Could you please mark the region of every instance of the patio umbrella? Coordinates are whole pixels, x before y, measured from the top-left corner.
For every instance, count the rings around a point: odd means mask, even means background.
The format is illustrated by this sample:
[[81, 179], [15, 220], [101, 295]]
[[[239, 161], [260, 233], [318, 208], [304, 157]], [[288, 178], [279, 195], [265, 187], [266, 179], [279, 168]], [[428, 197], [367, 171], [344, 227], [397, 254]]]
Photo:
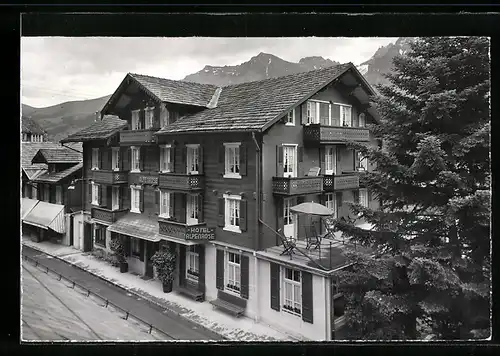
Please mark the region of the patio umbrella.
[[329, 216], [333, 214], [334, 212], [330, 209], [318, 203], [312, 202], [306, 202], [297, 205], [290, 208], [290, 210], [296, 213], [301, 213], [310, 215], [323, 216]]

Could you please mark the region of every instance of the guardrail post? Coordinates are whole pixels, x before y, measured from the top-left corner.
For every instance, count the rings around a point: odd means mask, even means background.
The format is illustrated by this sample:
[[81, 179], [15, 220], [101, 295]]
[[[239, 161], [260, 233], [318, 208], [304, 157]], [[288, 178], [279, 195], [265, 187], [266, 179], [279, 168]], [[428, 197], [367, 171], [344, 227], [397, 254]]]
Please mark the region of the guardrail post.
[[73, 290], [75, 287], [75, 282], [73, 281], [72, 286]]
[[152, 330], [153, 326], [151, 325], [150, 324], [149, 333], [150, 335], [152, 332]]
[[91, 296], [90, 295], [90, 290], [88, 290], [87, 297]]
[[59, 273], [59, 281], [61, 281], [62, 277], [61, 273], [60, 275]]
[[48, 274], [49, 270], [48, 266], [47, 268], [46, 266], [46, 274]]
[[125, 320], [128, 320], [129, 314], [128, 310], [126, 313], [126, 317]]
[[38, 261], [35, 261], [35, 267], [38, 267]]
[[107, 309], [109, 302], [110, 301], [106, 299], [106, 303], [105, 306]]

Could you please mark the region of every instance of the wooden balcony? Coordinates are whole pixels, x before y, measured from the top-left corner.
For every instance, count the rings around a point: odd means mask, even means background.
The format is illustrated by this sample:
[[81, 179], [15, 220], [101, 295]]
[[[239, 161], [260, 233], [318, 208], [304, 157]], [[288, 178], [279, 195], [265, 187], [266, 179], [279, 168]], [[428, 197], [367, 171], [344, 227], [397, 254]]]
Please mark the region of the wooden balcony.
[[129, 209], [111, 210], [110, 210], [106, 208], [96, 207], [92, 207], [91, 210], [91, 218], [94, 219], [109, 223], [111, 224], [115, 222], [121, 217], [127, 213]]
[[126, 130], [120, 132], [120, 145], [133, 145], [138, 144], [136, 145], [152, 144], [156, 143], [156, 138], [154, 135], [155, 132], [158, 131], [158, 127], [153, 129], [139, 130]]
[[184, 240], [186, 240], [186, 233], [188, 228], [197, 227], [205, 227], [207, 223], [201, 223], [193, 225], [188, 225], [184, 223], [169, 220], [160, 218], [158, 221], [159, 225], [159, 231], [160, 235], [164, 235], [173, 238]]
[[359, 188], [359, 176], [354, 173], [350, 174], [334, 175], [329, 175], [323, 176], [323, 185], [325, 192], [330, 192], [342, 190], [357, 189]]
[[205, 180], [204, 175], [194, 175], [174, 173], [161, 173], [159, 176], [159, 187], [162, 188], [174, 190], [191, 191], [204, 190], [205, 186]]
[[369, 131], [367, 128], [351, 127], [326, 126], [318, 124], [312, 124], [308, 126], [304, 126], [303, 131], [303, 137], [304, 143], [314, 144], [327, 143], [359, 142], [367, 142], [370, 140], [369, 135]]
[[320, 194], [323, 190], [323, 179], [320, 175], [315, 177], [273, 177], [273, 194], [282, 195], [296, 195], [315, 194]]
[[95, 183], [111, 185], [115, 184], [128, 183], [128, 172], [122, 171], [100, 170], [96, 170], [92, 172], [92, 178]]

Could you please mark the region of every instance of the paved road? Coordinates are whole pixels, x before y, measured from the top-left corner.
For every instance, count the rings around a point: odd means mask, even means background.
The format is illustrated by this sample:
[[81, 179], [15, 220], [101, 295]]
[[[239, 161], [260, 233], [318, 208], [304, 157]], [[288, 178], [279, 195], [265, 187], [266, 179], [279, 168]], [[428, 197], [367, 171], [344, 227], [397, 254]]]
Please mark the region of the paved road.
[[67, 278], [75, 282], [93, 292], [107, 299], [111, 302], [127, 310], [132, 314], [145, 321], [162, 331], [174, 339], [181, 340], [224, 340], [221, 336], [215, 333], [200, 327], [196, 324], [161, 307], [146, 300], [142, 299], [138, 300], [138, 297], [134, 295], [129, 296], [125, 290], [119, 287], [105, 281], [90, 273], [73, 266], [66, 262], [52, 257], [44, 253], [26, 246], [22, 246], [22, 254], [39, 261], [40, 263]]

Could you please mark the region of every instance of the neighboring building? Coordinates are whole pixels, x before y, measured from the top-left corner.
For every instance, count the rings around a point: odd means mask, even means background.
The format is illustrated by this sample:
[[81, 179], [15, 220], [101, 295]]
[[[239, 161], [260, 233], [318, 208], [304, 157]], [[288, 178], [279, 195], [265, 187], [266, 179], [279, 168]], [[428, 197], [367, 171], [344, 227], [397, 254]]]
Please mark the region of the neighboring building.
[[[371, 164], [345, 146], [348, 140], [377, 144], [365, 125], [376, 122], [376, 114], [369, 104], [369, 97], [374, 92], [353, 65], [348, 64], [276, 78], [224, 87], [168, 80], [129, 73], [101, 111], [103, 115], [117, 115], [120, 119], [107, 117], [61, 142], [83, 142], [85, 189], [85, 212], [90, 214], [84, 236], [86, 249], [99, 248], [108, 249], [110, 240], [118, 235], [126, 238], [130, 271], [154, 278], [150, 257], [165, 242], [178, 253], [178, 273], [174, 289], [196, 299], [230, 301], [246, 315], [307, 339], [330, 340], [342, 324], [342, 297], [332, 279], [333, 271], [347, 266], [341, 251], [347, 246], [339, 242], [308, 250], [304, 240], [313, 219], [293, 214], [289, 208], [303, 201], [315, 201], [330, 207], [338, 218], [349, 214], [347, 202], [356, 200], [376, 209], [378, 204], [359, 183], [358, 171], [375, 169]], [[296, 239], [304, 255], [298, 252], [291, 257], [284, 254], [278, 231]], [[186, 233], [196, 232], [196, 228], [207, 228], [216, 238], [209, 241], [186, 240]], [[321, 175], [307, 175], [318, 168]]]
[[66, 245], [72, 245], [72, 212], [81, 211], [81, 184], [76, 181], [82, 175], [82, 161], [81, 146], [72, 149], [50, 142], [22, 142], [21, 162], [22, 166], [22, 210], [23, 236], [30, 236], [38, 241], [48, 239], [56, 240]]
[[21, 132], [22, 136], [22, 142], [47, 142], [47, 135], [46, 131], [41, 128], [31, 117], [22, 116], [22, 128]]

